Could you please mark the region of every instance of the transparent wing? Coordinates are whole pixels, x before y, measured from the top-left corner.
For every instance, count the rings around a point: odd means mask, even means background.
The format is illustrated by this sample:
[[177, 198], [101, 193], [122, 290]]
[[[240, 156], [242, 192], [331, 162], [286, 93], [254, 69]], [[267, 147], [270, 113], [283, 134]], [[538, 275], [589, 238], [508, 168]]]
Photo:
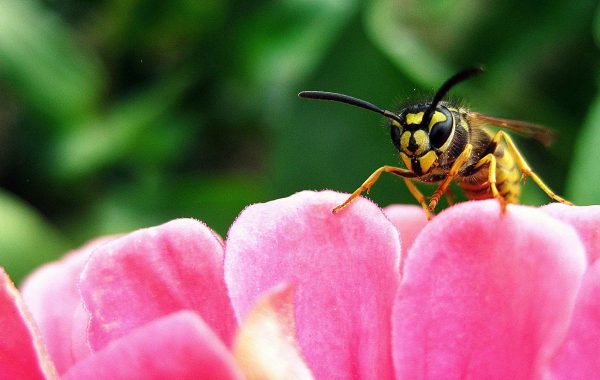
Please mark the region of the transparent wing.
[[548, 146], [552, 144], [556, 137], [555, 131], [545, 127], [535, 124], [521, 121], [499, 118], [475, 112], [468, 112], [468, 118], [471, 126], [476, 127], [487, 125], [493, 126], [510, 130], [522, 135], [533, 138]]

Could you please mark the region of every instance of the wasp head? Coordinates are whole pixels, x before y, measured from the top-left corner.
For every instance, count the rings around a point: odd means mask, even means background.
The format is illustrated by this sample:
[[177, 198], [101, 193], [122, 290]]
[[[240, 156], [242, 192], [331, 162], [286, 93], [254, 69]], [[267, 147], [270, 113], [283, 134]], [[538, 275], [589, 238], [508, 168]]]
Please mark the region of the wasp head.
[[455, 124], [454, 117], [445, 105], [437, 105], [428, 122], [424, 117], [431, 104], [419, 104], [405, 108], [399, 115], [398, 120], [390, 119], [391, 140], [398, 150], [403, 161], [407, 167], [417, 175], [422, 175], [428, 173], [434, 165], [439, 155], [447, 149], [451, 142]]

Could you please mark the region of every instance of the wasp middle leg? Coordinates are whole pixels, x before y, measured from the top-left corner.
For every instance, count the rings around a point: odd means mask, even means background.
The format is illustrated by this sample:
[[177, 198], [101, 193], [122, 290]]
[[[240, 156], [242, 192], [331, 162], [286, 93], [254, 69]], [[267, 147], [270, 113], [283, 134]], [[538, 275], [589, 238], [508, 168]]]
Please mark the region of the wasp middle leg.
[[455, 204], [455, 195], [451, 188], [449, 187], [448, 187], [445, 192], [444, 194], [446, 198], [448, 205], [451, 206]]
[[496, 174], [497, 166], [497, 161], [496, 157], [493, 153], [489, 153], [482, 158], [475, 164], [475, 168], [479, 168], [485, 165], [488, 165], [488, 184], [491, 190], [493, 197], [499, 201], [503, 213], [506, 209], [507, 202], [503, 195], [499, 193], [497, 185], [497, 178]]

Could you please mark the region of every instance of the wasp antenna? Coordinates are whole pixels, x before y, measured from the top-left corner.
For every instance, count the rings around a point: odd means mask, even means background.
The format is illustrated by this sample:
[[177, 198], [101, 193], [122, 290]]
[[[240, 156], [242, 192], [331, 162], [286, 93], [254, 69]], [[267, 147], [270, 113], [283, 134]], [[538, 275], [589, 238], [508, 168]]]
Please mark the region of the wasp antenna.
[[459, 83], [464, 81], [476, 75], [480, 74], [484, 72], [484, 67], [473, 67], [461, 71], [456, 74], [446, 81], [440, 88], [435, 95], [433, 99], [425, 113], [422, 120], [423, 125], [428, 125], [438, 104], [450, 90], [453, 87]]
[[395, 114], [389, 111], [380, 108], [376, 106], [369, 102], [346, 95], [342, 94], [329, 92], [319, 91], [303, 91], [298, 94], [299, 97], [304, 98], [314, 99], [321, 100], [327, 100], [339, 102], [366, 109], [380, 114], [384, 116], [395, 120], [400, 122], [400, 118]]

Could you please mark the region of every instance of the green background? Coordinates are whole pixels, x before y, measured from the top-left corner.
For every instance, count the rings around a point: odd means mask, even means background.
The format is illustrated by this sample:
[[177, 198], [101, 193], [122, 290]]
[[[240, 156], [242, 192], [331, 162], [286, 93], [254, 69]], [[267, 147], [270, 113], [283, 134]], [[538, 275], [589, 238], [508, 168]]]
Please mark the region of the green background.
[[[483, 63], [486, 73], [459, 86], [451, 92], [478, 112], [539, 123], [559, 131], [559, 140], [549, 149], [525, 138], [517, 141], [531, 165], [559, 193], [579, 204], [600, 203], [600, 99], [598, 92], [600, 17], [596, 1], [401, 1], [285, 0], [281, 1], [153, 0], [0, 0], [0, 262], [16, 281], [37, 266], [97, 236], [129, 231], [184, 216], [201, 219], [223, 236], [238, 213], [249, 204], [286, 196], [304, 189], [333, 189], [351, 193], [376, 167], [399, 164], [383, 119], [374, 113], [339, 104], [301, 100], [295, 95], [301, 90], [326, 90], [351, 94], [392, 110], [411, 101], [426, 99], [456, 70]], [[415, 203], [400, 179], [384, 175], [370, 195], [378, 204]], [[523, 204], [542, 204], [549, 201], [531, 181], [526, 185]]]

